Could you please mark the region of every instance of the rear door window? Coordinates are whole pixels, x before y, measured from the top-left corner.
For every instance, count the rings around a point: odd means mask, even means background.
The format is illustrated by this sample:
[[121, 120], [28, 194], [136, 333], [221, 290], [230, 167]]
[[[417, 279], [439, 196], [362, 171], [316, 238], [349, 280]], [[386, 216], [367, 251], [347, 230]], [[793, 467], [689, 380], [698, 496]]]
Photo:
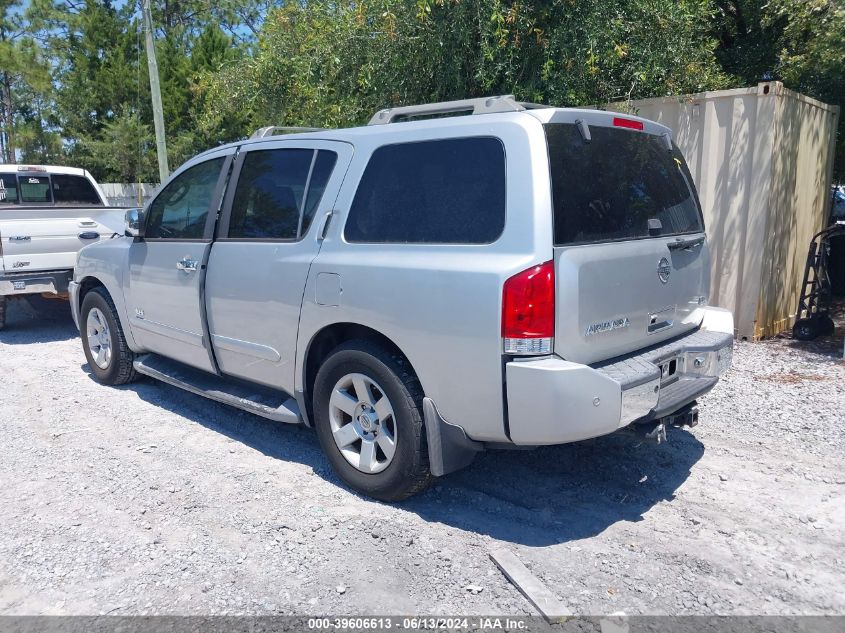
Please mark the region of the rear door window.
[[306, 233], [338, 156], [332, 151], [297, 148], [280, 148], [276, 149], [250, 151], [246, 155], [240, 173], [232, 205], [228, 236], [231, 239], [295, 240]]
[[314, 163], [309, 182], [307, 195], [300, 234], [300, 236], [305, 234], [308, 230], [317, 208], [321, 200], [337, 160], [337, 153], [325, 150], [319, 150], [318, 154]]
[[0, 173], [0, 206], [18, 203], [17, 173]]
[[56, 204], [81, 205], [93, 205], [102, 206], [102, 202], [95, 188], [87, 178], [80, 176], [61, 174], [52, 174], [53, 199]]
[[381, 243], [484, 244], [494, 242], [504, 231], [506, 204], [505, 160], [504, 147], [499, 139], [487, 137], [470, 137], [397, 144], [380, 147], [373, 153], [365, 170], [351, 206], [344, 235], [348, 242]]
[[688, 168], [678, 148], [667, 149], [663, 139], [655, 135], [618, 128], [590, 126], [591, 141], [586, 143], [575, 124], [546, 124], [546, 129], [552, 184], [555, 246], [633, 239], [649, 237], [649, 220], [658, 220], [662, 228], [654, 235], [669, 236], [703, 231], [703, 221]]
[[24, 203], [35, 204], [48, 204], [52, 202], [50, 182], [49, 176], [19, 175], [18, 180], [20, 201]]

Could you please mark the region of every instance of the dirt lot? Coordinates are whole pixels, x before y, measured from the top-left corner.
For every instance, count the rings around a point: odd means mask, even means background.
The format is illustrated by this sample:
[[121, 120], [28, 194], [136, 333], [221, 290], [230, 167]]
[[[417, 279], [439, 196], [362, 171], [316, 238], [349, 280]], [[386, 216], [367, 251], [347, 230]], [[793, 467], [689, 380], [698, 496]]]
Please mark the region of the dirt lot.
[[485, 453], [471, 468], [442, 480], [426, 494], [392, 507], [350, 494], [331, 474], [312, 431], [275, 424], [148, 380], [118, 389], [100, 386], [91, 379], [66, 303], [38, 301], [34, 308], [21, 301], [12, 304], [8, 328], [0, 334], [0, 601], [0, 614], [327, 614], [529, 614], [535, 612], [487, 558], [489, 547], [498, 544], [510, 549], [577, 614], [843, 614], [845, 573], [845, 365], [840, 359], [842, 329], [834, 342], [799, 346], [787, 340], [737, 345], [732, 372], [702, 403], [701, 424], [691, 431], [672, 430], [667, 445], [656, 447], [617, 436], [548, 449]]

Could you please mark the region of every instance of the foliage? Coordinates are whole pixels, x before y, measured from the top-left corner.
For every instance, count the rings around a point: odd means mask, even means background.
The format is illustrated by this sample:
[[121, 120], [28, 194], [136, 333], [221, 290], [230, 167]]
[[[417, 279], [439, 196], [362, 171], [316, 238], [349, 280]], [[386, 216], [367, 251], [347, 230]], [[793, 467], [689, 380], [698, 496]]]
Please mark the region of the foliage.
[[706, 0], [634, 0], [621, 4], [614, 0], [415, 0], [376, 0], [346, 4], [317, 0], [304, 4], [290, 3], [268, 15], [254, 54], [219, 73], [209, 85], [210, 99], [200, 124], [213, 128], [224, 113], [245, 112], [253, 128], [265, 124], [344, 125], [364, 122], [378, 108], [393, 104], [458, 98], [512, 92], [526, 99], [562, 104], [596, 104], [619, 98], [679, 93], [728, 85], [712, 54], [715, 43], [705, 29], [711, 8]]
[[[687, 93], [777, 79], [792, 88], [829, 102], [845, 106], [845, 0], [351, 0], [342, 4], [332, 0], [152, 0], [170, 165], [174, 166], [204, 148], [242, 137], [263, 125], [343, 126], [363, 123], [381, 106], [509, 93], [524, 99], [560, 105], [592, 105], [614, 100]], [[73, 163], [90, 169], [98, 178], [151, 180], [156, 178], [148, 74], [138, 0], [0, 0], [0, 157]], [[845, 140], [839, 144], [838, 172], [845, 173]]]
[[103, 126], [102, 132], [93, 137], [87, 137], [82, 139], [77, 150], [79, 157], [93, 173], [97, 173], [102, 181], [115, 182], [128, 182], [147, 181], [157, 168], [156, 164], [154, 139], [149, 127], [141, 122], [138, 113], [134, 111], [125, 103], [119, 113]]
[[[19, 0], [0, 0], [0, 162], [15, 162], [15, 149], [21, 140], [26, 143], [37, 137], [45, 140], [42, 121], [36, 120], [40, 105], [51, 88], [48, 68], [43, 55], [28, 32], [28, 24], [23, 15], [23, 3]], [[23, 139], [16, 140], [17, 132], [23, 133]]]
[[[752, 84], [764, 80], [779, 80], [792, 89], [845, 109], [845, 0], [717, 0], [719, 12], [713, 28], [721, 44], [716, 54], [727, 71], [737, 76], [741, 83]], [[845, 182], [845, 116], [840, 115], [835, 170], [835, 178]]]

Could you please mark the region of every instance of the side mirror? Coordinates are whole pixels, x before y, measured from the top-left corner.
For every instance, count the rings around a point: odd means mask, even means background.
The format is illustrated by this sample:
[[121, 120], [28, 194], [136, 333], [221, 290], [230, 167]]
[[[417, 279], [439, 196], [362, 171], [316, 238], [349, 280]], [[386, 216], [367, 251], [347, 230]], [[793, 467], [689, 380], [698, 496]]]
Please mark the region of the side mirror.
[[138, 238], [143, 236], [144, 213], [142, 209], [138, 208], [128, 209], [125, 215], [125, 235], [128, 237]]

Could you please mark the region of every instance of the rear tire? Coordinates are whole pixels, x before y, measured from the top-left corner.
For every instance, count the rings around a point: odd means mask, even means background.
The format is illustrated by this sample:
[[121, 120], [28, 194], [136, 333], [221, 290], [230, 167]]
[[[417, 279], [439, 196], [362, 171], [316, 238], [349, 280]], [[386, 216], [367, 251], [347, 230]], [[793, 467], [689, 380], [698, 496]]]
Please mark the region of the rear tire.
[[316, 376], [313, 393], [313, 405], [316, 431], [322, 448], [337, 475], [354, 490], [383, 501], [399, 501], [424, 490], [431, 482], [422, 410], [423, 393], [419, 382], [404, 357], [370, 341], [356, 340], [342, 344], [324, 361]]
[[0, 297], [0, 331], [5, 327], [6, 319], [7, 297], [4, 295]]
[[119, 385], [131, 382], [138, 377], [133, 365], [135, 355], [128, 346], [113, 302], [107, 291], [100, 286], [88, 292], [83, 300], [80, 312], [80, 330], [84, 352], [90, 368], [98, 382], [109, 385]]

